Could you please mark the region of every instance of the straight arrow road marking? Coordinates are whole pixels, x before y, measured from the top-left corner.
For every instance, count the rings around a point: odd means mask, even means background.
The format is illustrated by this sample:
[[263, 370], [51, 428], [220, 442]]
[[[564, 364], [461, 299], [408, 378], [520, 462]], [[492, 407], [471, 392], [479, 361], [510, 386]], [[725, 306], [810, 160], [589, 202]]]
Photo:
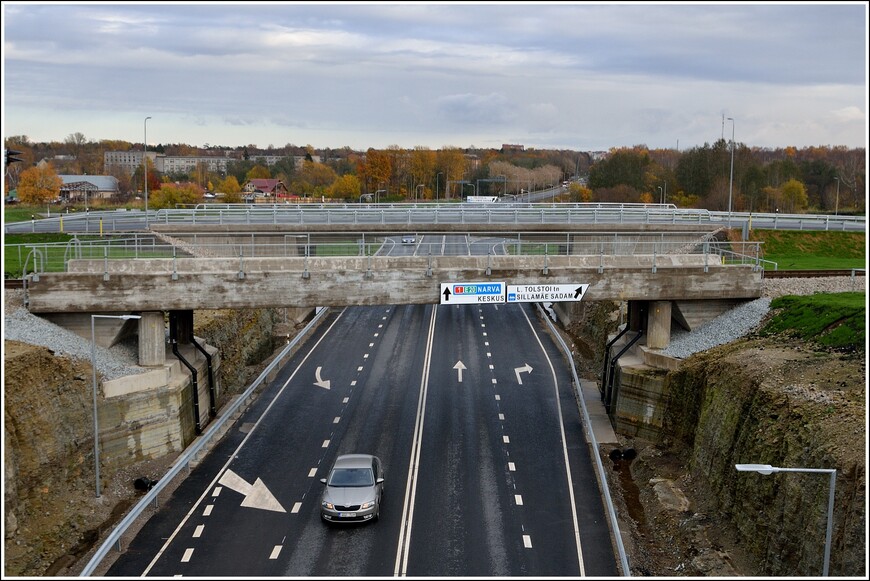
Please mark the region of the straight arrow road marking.
[[466, 366], [460, 360], [452, 367], [458, 371], [458, 382], [462, 382], [463, 381], [462, 377], [462, 373], [466, 368]]

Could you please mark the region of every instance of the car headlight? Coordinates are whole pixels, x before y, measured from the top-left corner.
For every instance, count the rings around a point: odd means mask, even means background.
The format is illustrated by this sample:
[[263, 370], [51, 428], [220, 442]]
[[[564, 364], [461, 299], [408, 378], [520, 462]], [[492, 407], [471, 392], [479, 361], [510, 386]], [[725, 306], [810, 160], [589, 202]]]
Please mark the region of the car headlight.
[[332, 503], [324, 501], [322, 503], [322, 507], [330, 510], [334, 510], [334, 506], [333, 503]]
[[370, 508], [374, 506], [374, 501], [370, 501], [364, 503], [360, 505], [360, 510], [364, 510]]

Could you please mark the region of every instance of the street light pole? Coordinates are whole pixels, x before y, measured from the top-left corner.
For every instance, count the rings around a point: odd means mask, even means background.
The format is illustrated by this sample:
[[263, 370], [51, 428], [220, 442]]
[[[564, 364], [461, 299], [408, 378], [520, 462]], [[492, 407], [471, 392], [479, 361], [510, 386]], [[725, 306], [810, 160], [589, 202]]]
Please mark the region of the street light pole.
[[838, 176], [834, 178], [836, 180], [837, 184], [836, 196], [835, 207], [835, 216], [838, 215], [838, 207], [839, 191], [839, 187], [840, 181]]
[[662, 186], [657, 186], [660, 192], [660, 203], [663, 204], [664, 202], [663, 190]]
[[96, 498], [100, 498], [100, 472], [98, 415], [97, 400], [96, 348], [95, 333], [95, 318], [110, 318], [126, 320], [133, 319], [140, 319], [141, 317], [137, 315], [101, 315], [91, 314], [92, 353], [93, 397], [94, 446], [95, 466], [96, 494]]
[[734, 129], [735, 123], [734, 118], [729, 117], [728, 119], [732, 121], [732, 128], [731, 151], [731, 164], [729, 184], [729, 198], [728, 202], [729, 224], [730, 228], [730, 220], [732, 208], [732, 199], [733, 177], [734, 155]]
[[382, 192], [386, 192], [386, 190], [380, 189], [378, 190], [376, 190], [376, 204], [379, 203], [379, 194]]
[[756, 472], [763, 475], [769, 475], [773, 473], [786, 472], [825, 473], [830, 474], [829, 489], [829, 494], [827, 514], [826, 539], [824, 554], [824, 559], [822, 576], [828, 576], [832, 536], [833, 514], [835, 495], [836, 473], [836, 469], [789, 468], [775, 467], [770, 465], [756, 464], [736, 464], [735, 467], [737, 471], [747, 471]]
[[145, 221], [146, 229], [148, 226], [148, 198], [147, 165], [147, 121], [152, 118], [149, 116], [144, 119], [144, 152], [143, 156], [144, 172], [144, 177], [145, 215]]

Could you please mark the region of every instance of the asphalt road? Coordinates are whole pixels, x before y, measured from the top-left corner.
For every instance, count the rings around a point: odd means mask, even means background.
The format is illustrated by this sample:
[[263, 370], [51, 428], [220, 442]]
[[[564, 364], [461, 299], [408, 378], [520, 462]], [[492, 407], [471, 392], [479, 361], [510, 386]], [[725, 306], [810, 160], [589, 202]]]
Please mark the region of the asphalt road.
[[[492, 305], [352, 307], [332, 314], [210, 453], [151, 518], [106, 574], [110, 576], [579, 576], [615, 576], [617, 570], [597, 484], [578, 417], [568, 370], [560, 353], [542, 330], [530, 305]], [[379, 521], [358, 525], [328, 525], [319, 518], [320, 481], [337, 455], [352, 452], [378, 454], [386, 468], [385, 493]]]

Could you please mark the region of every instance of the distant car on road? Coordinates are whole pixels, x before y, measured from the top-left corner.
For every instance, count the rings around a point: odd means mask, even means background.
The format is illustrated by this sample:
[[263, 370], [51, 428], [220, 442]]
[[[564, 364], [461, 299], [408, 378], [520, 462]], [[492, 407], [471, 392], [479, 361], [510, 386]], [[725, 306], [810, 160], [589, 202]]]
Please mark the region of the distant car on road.
[[384, 473], [380, 458], [367, 454], [349, 454], [338, 456], [327, 477], [320, 480], [325, 486], [321, 499], [321, 518], [327, 522], [364, 522], [378, 519], [384, 484]]
[[402, 238], [402, 243], [405, 244], [413, 244], [417, 241], [416, 240], [415, 236], [412, 234], [404, 234]]
[[216, 195], [215, 194], [210, 192], [206, 192], [203, 196], [206, 199], [212, 199], [216, 198]]

